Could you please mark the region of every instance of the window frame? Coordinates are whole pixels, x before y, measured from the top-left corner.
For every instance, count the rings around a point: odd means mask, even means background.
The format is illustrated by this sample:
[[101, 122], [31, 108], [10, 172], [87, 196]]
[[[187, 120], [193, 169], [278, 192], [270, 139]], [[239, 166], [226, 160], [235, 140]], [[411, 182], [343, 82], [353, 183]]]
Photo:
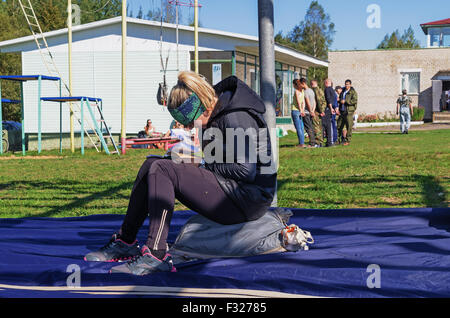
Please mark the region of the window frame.
[[409, 80], [409, 75], [408, 78], [408, 82], [407, 86], [408, 95], [411, 95], [416, 96], [420, 95], [421, 85], [422, 69], [400, 69], [398, 70], [399, 76], [399, 95], [402, 95], [403, 86], [402, 88], [403, 77], [405, 74], [418, 73], [418, 83], [417, 88], [418, 86], [418, 91], [413, 93], [410, 92], [409, 87], [410, 89]]

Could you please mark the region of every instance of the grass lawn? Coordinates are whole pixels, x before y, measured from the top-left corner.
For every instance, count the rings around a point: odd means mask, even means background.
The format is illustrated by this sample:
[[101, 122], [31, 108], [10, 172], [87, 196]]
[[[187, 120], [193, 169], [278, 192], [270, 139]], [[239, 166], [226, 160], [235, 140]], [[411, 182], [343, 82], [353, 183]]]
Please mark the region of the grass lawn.
[[[347, 147], [339, 146], [330, 148], [310, 149], [295, 149], [296, 136], [292, 133], [280, 140], [280, 162], [278, 184], [278, 205], [283, 207], [325, 209], [337, 208], [426, 207], [449, 206], [448, 194], [450, 186], [450, 130], [434, 130], [430, 131], [413, 131], [408, 135], [393, 133], [364, 133], [354, 134], [352, 145]], [[125, 213], [133, 182], [139, 168], [148, 153], [161, 153], [161, 151], [129, 150], [126, 156], [108, 156], [89, 149], [84, 156], [66, 151], [62, 156], [56, 151], [46, 151], [39, 155], [29, 151], [27, 159], [15, 159], [9, 154], [0, 157], [0, 217], [26, 217], [33, 216], [56, 217], [81, 216], [95, 214], [118, 214]], [[182, 210], [187, 208], [177, 203], [176, 210]], [[30, 159], [36, 155], [39, 159]]]

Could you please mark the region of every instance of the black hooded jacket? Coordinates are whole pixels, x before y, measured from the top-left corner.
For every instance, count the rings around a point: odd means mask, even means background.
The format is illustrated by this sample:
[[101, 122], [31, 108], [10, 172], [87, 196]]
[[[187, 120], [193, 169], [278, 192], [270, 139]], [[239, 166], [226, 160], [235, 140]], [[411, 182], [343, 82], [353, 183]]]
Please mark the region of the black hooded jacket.
[[[248, 221], [256, 220], [263, 215], [271, 205], [276, 189], [276, 171], [273, 165], [273, 161], [270, 138], [266, 123], [263, 116], [266, 110], [265, 105], [257, 94], [243, 82], [235, 76], [231, 76], [217, 84], [214, 88], [219, 99], [208, 122], [203, 138], [203, 148], [205, 155], [205, 168], [213, 172], [222, 188], [247, 217]], [[214, 128], [221, 133], [208, 135], [210, 128]]]

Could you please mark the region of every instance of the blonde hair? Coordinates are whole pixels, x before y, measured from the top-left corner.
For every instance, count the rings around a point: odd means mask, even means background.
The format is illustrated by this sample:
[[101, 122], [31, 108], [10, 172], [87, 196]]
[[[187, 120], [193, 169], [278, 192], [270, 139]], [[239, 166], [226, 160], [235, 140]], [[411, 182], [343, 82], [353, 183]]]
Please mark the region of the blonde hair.
[[178, 74], [178, 83], [172, 89], [169, 97], [168, 108], [172, 109], [177, 108], [186, 100], [187, 100], [193, 91], [199, 98], [202, 103], [208, 110], [212, 110], [215, 105], [215, 100], [216, 94], [214, 89], [203, 77], [196, 73], [191, 71], [183, 71]]

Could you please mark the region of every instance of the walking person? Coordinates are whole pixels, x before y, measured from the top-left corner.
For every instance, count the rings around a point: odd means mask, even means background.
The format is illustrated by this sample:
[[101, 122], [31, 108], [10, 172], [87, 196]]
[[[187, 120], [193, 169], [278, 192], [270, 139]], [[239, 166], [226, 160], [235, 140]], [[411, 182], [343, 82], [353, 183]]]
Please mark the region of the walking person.
[[294, 126], [296, 130], [299, 144], [296, 146], [301, 148], [305, 148], [304, 133], [304, 129], [303, 118], [305, 115], [304, 110], [305, 100], [304, 91], [301, 84], [299, 79], [293, 79], [293, 85], [295, 90], [291, 107], [292, 107], [291, 111], [291, 115], [293, 122]]
[[408, 134], [408, 133], [410, 126], [411, 117], [413, 113], [412, 102], [411, 98], [407, 96], [407, 91], [405, 88], [402, 92], [402, 96], [398, 98], [397, 103], [396, 114], [399, 115], [400, 113], [400, 129], [402, 134]]
[[314, 91], [307, 85], [307, 81], [305, 78], [301, 78], [300, 81], [304, 92], [305, 102], [305, 109], [304, 111], [305, 115], [303, 118], [304, 126], [305, 130], [308, 135], [309, 139], [309, 147], [317, 147], [313, 123], [313, 119], [315, 115], [315, 110], [316, 104]]
[[[344, 147], [350, 144], [352, 136], [353, 122], [354, 114], [357, 108], [358, 98], [357, 92], [352, 86], [352, 82], [348, 79], [345, 83], [345, 89], [341, 92], [340, 101], [340, 105], [339, 110], [341, 115], [339, 116], [338, 125], [338, 132], [339, 138], [343, 143]], [[345, 127], [346, 131], [345, 136], [343, 132]]]
[[322, 119], [324, 131], [326, 132], [326, 137], [327, 139], [326, 146], [329, 147], [333, 146], [333, 142], [334, 136], [332, 126], [332, 117], [335, 113], [334, 107], [336, 100], [336, 95], [334, 90], [332, 87], [332, 83], [330, 79], [327, 79], [324, 81], [325, 89], [324, 93], [326, 102], [325, 115]]
[[[143, 163], [138, 173], [132, 190], [126, 215], [119, 231], [111, 237], [110, 242], [97, 251], [86, 255], [84, 260], [109, 262], [130, 259], [127, 263], [112, 268], [111, 271], [136, 275], [145, 275], [157, 271], [175, 272], [171, 256], [167, 252], [167, 237], [176, 199], [192, 210], [217, 223], [231, 225], [255, 220], [264, 215], [272, 203], [276, 187], [276, 172], [272, 172], [272, 162], [260, 162], [261, 157], [272, 158], [270, 135], [266, 133], [259, 139], [255, 150], [255, 143], [248, 139], [259, 138], [261, 130], [268, 130], [263, 116], [266, 110], [264, 103], [247, 85], [234, 76], [229, 77], [213, 87], [203, 78], [194, 72], [186, 71], [179, 73], [178, 82], [171, 91], [168, 102], [168, 110], [175, 120], [185, 126], [193, 125], [194, 121], [207, 129], [213, 127], [222, 133], [223, 145], [222, 153], [224, 158], [231, 158], [230, 162], [219, 162], [212, 160], [205, 155], [205, 164], [177, 163], [169, 159], [150, 157]], [[252, 131], [257, 135], [244, 139], [243, 149], [238, 153], [227, 153], [226, 132], [230, 129]], [[136, 235], [148, 216], [151, 221], [145, 246], [139, 248]], [[256, 150], [257, 156], [252, 156]]]
[[318, 85], [317, 80], [311, 80], [311, 87], [314, 92], [315, 96], [315, 104], [316, 102], [315, 113], [313, 119], [314, 130], [316, 141], [317, 146], [322, 148], [324, 140], [323, 137], [322, 119], [325, 115], [326, 102], [324, 94], [322, 90]]

